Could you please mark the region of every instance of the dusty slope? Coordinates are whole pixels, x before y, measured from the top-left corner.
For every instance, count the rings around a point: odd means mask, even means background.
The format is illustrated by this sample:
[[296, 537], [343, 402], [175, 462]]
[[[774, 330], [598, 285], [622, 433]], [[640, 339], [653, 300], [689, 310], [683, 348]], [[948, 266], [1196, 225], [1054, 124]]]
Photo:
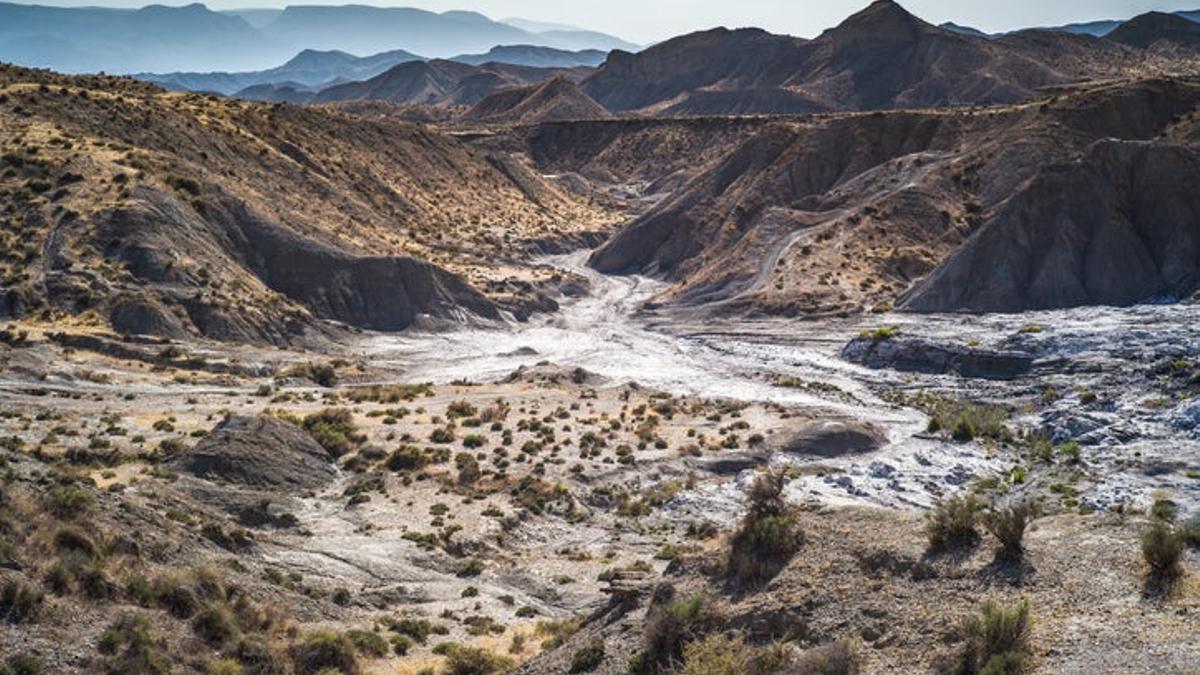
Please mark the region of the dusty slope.
[[[1191, 242], [1197, 221], [1184, 200], [1194, 190], [1195, 174], [1166, 167], [1138, 179], [1116, 167], [1108, 174], [1115, 197], [1099, 201], [1071, 191], [1055, 193], [1055, 202], [1024, 197], [1042, 211], [1018, 207], [1027, 184], [1051, 164], [1077, 162], [1087, 171], [1101, 171], [1103, 155], [1089, 154], [1090, 145], [1109, 136], [1128, 146], [1157, 139], [1165, 147], [1154, 156], [1190, 158], [1192, 142], [1179, 140], [1191, 125], [1200, 91], [1194, 84], [1166, 79], [1092, 87], [1056, 94], [1031, 104], [980, 111], [897, 112], [839, 116], [798, 122], [770, 122], [629, 225], [593, 254], [592, 265], [605, 272], [641, 270], [678, 282], [666, 299], [725, 311], [820, 315], [853, 312], [888, 306], [969, 239], [991, 236], [994, 246], [972, 239], [975, 255], [950, 285], [965, 289], [987, 286], [984, 269], [1005, 270], [1029, 230], [1038, 232], [1054, 209], [1085, 207], [1090, 215], [1119, 222], [1139, 179], [1175, 196], [1166, 212], [1137, 214], [1148, 255], [1136, 276], [1125, 275], [1116, 261], [1126, 254], [1122, 245], [1100, 246], [1089, 228], [1071, 238], [1057, 228], [1046, 229], [1047, 259], [1082, 260], [1060, 274], [1087, 266], [1086, 292], [1068, 291], [1067, 279], [1058, 277], [1046, 287], [1026, 288], [1018, 280], [996, 292], [991, 303], [971, 303], [943, 288], [919, 306], [926, 310], [999, 309], [996, 298], [1004, 296], [1003, 309], [1070, 306], [1082, 303], [1122, 304], [1159, 295], [1185, 295], [1195, 290], [1195, 258], [1163, 258], [1173, 241]], [[1147, 223], [1170, 214], [1171, 226]]]
[[[709, 635], [738, 635], [755, 647], [783, 643], [782, 652], [792, 659], [791, 667], [747, 671], [786, 673], [959, 673], [947, 665], [962, 646], [961, 623], [988, 599], [1011, 605], [1021, 598], [1030, 599], [1034, 621], [1030, 640], [1032, 656], [1020, 672], [1041, 674], [1102, 672], [1149, 673], [1187, 673], [1200, 657], [1195, 642], [1184, 637], [1194, 632], [1194, 617], [1200, 598], [1200, 584], [1193, 578], [1186, 579], [1172, 599], [1144, 598], [1137, 536], [1146, 526], [1142, 520], [1106, 514], [1086, 516], [1063, 515], [1034, 522], [1027, 537], [1025, 563], [1014, 565], [994, 561], [992, 540], [946, 555], [928, 555], [920, 517], [872, 509], [814, 509], [799, 516], [805, 540], [795, 558], [767, 584], [749, 588], [730, 586], [721, 572], [724, 542], [691, 559], [676, 561], [663, 575], [659, 586], [625, 609], [615, 604], [593, 615], [567, 644], [532, 661], [518, 672], [529, 675], [567, 672], [577, 652], [601, 643], [603, 657], [591, 672], [607, 675], [629, 672], [630, 656], [649, 648], [654, 625], [646, 613], [662, 612], [672, 599], [704, 598], [699, 625], [681, 633], [684, 640], [698, 640]], [[838, 640], [856, 640], [859, 670], [819, 669], [803, 657]], [[734, 652], [728, 646], [689, 664], [692, 669]]]
[[[510, 288], [503, 261], [520, 253], [521, 240], [551, 238], [600, 227], [614, 217], [559, 190], [517, 158], [478, 152], [450, 136], [391, 120], [354, 118], [326, 109], [265, 106], [162, 91], [149, 85], [109, 78], [74, 78], [6, 67], [0, 74], [0, 126], [6, 222], [3, 315], [52, 319], [66, 315], [119, 316], [119, 330], [203, 334], [220, 338], [284, 342], [311, 329], [319, 317], [365, 327], [395, 329], [410, 325], [418, 315], [458, 319], [471, 314], [496, 317], [501, 306], [521, 313], [545, 304], [526, 278]], [[489, 299], [456, 275], [467, 271], [481, 288], [491, 282]]]

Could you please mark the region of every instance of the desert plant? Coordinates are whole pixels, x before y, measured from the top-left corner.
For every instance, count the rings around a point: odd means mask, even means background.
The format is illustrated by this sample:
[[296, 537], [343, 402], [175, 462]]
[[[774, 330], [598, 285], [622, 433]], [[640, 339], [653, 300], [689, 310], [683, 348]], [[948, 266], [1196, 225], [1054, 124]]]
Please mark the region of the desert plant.
[[0, 618], [9, 623], [18, 624], [30, 622], [35, 619], [43, 600], [42, 595], [30, 586], [15, 580], [8, 580], [0, 589]]
[[102, 635], [99, 646], [102, 653], [110, 654], [107, 672], [140, 673], [150, 675], [167, 674], [170, 670], [170, 663], [163, 651], [158, 637], [154, 634], [149, 620], [145, 615], [131, 613], [120, 616]]
[[292, 658], [295, 668], [299, 673], [314, 674], [329, 670], [334, 670], [349, 675], [359, 672], [356, 647], [352, 640], [343, 634], [327, 630], [320, 630], [308, 634], [292, 651]]
[[708, 602], [706, 596], [696, 593], [683, 598], [675, 598], [651, 608], [648, 615], [644, 650], [634, 658], [630, 665], [630, 671], [635, 674], [651, 674], [661, 672], [682, 658], [685, 645], [700, 635], [708, 617]]
[[342, 408], [330, 408], [308, 415], [303, 419], [302, 426], [331, 456], [337, 458], [349, 453], [365, 441], [364, 437], [356, 433], [356, 428], [351, 410]]
[[749, 508], [738, 529], [731, 540], [728, 562], [728, 570], [731, 576], [744, 583], [760, 582], [774, 575], [797, 552], [802, 540], [797, 514], [783, 500], [782, 493], [785, 483], [784, 476], [777, 472], [767, 472], [756, 478], [749, 492]]
[[981, 505], [975, 496], [954, 496], [940, 501], [927, 516], [925, 528], [930, 551], [943, 551], [954, 547], [972, 544], [977, 541], [979, 536], [977, 528], [978, 514]]
[[212, 605], [200, 611], [193, 619], [191, 625], [194, 632], [202, 639], [212, 645], [221, 645], [232, 639], [237, 633], [237, 627], [231, 614], [226, 608], [218, 605]]
[[1184, 539], [1179, 530], [1164, 522], [1156, 520], [1142, 536], [1141, 545], [1143, 557], [1149, 568], [1149, 580], [1156, 582], [1168, 582], [1178, 577], [1182, 572], [1181, 562], [1184, 550]]
[[515, 666], [514, 661], [510, 658], [485, 649], [462, 645], [456, 645], [453, 649], [448, 650], [444, 667], [446, 675], [490, 675], [507, 672]]
[[365, 654], [372, 657], [379, 658], [386, 656], [389, 651], [388, 642], [380, 635], [371, 631], [357, 629], [347, 630], [345, 636], [354, 644], [358, 654]]
[[1020, 560], [1024, 553], [1023, 544], [1023, 536], [1028, 525], [1036, 516], [1036, 506], [1030, 502], [1024, 502], [1011, 506], [998, 509], [990, 509], [983, 518], [984, 524], [988, 531], [999, 540], [1001, 547], [997, 553], [998, 558], [1008, 561], [1015, 561]]
[[963, 635], [966, 640], [962, 655], [961, 671], [965, 673], [987, 673], [991, 675], [1012, 675], [1021, 671], [1026, 657], [1032, 623], [1031, 608], [1028, 599], [1023, 598], [1015, 606], [1005, 607], [993, 601], [987, 602], [978, 614], [967, 619], [963, 627]]
[[595, 669], [604, 661], [605, 650], [603, 641], [596, 639], [576, 650], [572, 656], [569, 673], [582, 673], [589, 672]]
[[738, 675], [754, 672], [755, 650], [746, 644], [741, 636], [729, 636], [718, 633], [688, 643], [684, 649], [682, 667], [677, 671], [679, 675]]
[[844, 638], [806, 651], [796, 662], [794, 672], [816, 675], [854, 675], [860, 671], [862, 658], [860, 640], [853, 638]]

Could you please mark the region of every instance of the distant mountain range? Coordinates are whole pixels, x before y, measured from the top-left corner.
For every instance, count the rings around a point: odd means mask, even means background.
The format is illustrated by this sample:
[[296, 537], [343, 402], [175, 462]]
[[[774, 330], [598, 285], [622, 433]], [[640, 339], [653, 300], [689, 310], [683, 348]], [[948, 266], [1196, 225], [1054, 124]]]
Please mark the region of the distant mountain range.
[[[358, 57], [342, 51], [305, 50], [280, 66], [260, 71], [147, 73], [136, 74], [138, 78], [159, 84], [170, 89], [210, 92], [262, 100], [302, 102], [321, 89], [345, 82], [368, 80], [400, 64], [429, 59], [400, 49], [363, 57]], [[543, 68], [575, 68], [581, 66], [595, 67], [604, 61], [605, 53], [598, 50], [569, 51], [529, 45], [496, 46], [485, 53], [456, 56], [449, 60], [464, 64], [481, 66], [490, 63]]]
[[1027, 30], [988, 38], [956, 25], [952, 30], [924, 22], [890, 0], [880, 0], [812, 40], [773, 34], [757, 29], [716, 29], [678, 37], [655, 45], [639, 53], [612, 52], [602, 67], [580, 85], [583, 91], [612, 112], [667, 115], [758, 114], [800, 113], [1007, 103], [1027, 100], [1037, 89], [1105, 78], [1197, 72], [1196, 55], [1176, 52], [1165, 54], [1145, 47], [1162, 42], [1189, 50], [1195, 43], [1191, 23], [1180, 16], [1146, 15], [1126, 23], [1129, 30], [1109, 39], [1049, 30]]
[[[1102, 37], [1106, 36], [1128, 20], [1124, 19], [1113, 19], [1074, 23], [1064, 25], [1041, 27], [1042, 29], [1058, 31], [1081, 35], [1089, 35], [1095, 37]], [[947, 29], [980, 36], [999, 35], [1001, 34], [990, 34], [972, 27], [964, 26], [952, 23], [945, 23], [940, 26]], [[1171, 13], [1175, 16], [1194, 22], [1200, 22], [1200, 10], [1182, 10]]]
[[498, 45], [526, 45], [572, 51], [621, 49], [636, 50], [638, 46], [607, 34], [567, 27], [553, 27], [543, 31], [529, 30], [493, 20], [474, 12], [454, 11], [439, 13], [410, 8], [384, 8], [356, 5], [334, 6], [307, 6], [215, 12], [198, 3], [176, 8], [154, 5], [138, 9], [68, 8], [0, 3], [0, 61], [67, 72], [243, 72], [269, 69], [304, 50], [344, 52], [357, 55], [391, 53], [399, 50], [428, 57], [449, 57], [460, 54], [484, 54]]

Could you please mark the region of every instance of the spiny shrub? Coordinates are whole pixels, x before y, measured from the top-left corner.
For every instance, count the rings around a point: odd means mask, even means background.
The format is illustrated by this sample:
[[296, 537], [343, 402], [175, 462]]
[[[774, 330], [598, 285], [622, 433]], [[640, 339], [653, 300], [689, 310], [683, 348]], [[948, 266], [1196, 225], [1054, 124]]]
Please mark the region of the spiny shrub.
[[1182, 534], [1176, 529], [1162, 521], [1155, 521], [1143, 535], [1141, 545], [1143, 557], [1149, 568], [1149, 579], [1155, 582], [1169, 582], [1182, 574], [1181, 562], [1184, 550], [1184, 540]]
[[120, 616], [102, 635], [99, 646], [101, 652], [109, 655], [107, 672], [136, 673], [152, 675], [165, 674], [170, 671], [170, 663], [152, 630], [150, 622], [144, 615], [130, 613]]
[[749, 492], [749, 508], [731, 542], [728, 560], [728, 571], [732, 577], [743, 583], [760, 582], [773, 576], [786, 564], [800, 547], [802, 540], [797, 515], [784, 501], [782, 493], [785, 484], [783, 474], [769, 471], [757, 477]]
[[9, 623], [17, 624], [31, 622], [35, 619], [43, 599], [42, 595], [30, 586], [15, 580], [9, 580], [0, 587], [0, 618]]
[[942, 551], [959, 546], [970, 545], [977, 541], [979, 536], [977, 528], [978, 514], [981, 505], [974, 496], [953, 496], [938, 503], [932, 512], [927, 515], [925, 528], [930, 551]]
[[371, 631], [356, 629], [346, 631], [346, 636], [355, 646], [358, 653], [367, 655], [372, 657], [379, 658], [386, 656], [389, 651], [389, 646], [387, 641], [380, 635]]
[[490, 675], [507, 672], [515, 666], [514, 661], [508, 657], [484, 649], [463, 645], [456, 645], [447, 651], [444, 669], [445, 675]]
[[993, 601], [986, 603], [979, 614], [968, 618], [963, 627], [963, 635], [966, 640], [959, 671], [964, 673], [996, 675], [1014, 675], [1020, 672], [1026, 658], [1032, 622], [1030, 602], [1023, 598], [1013, 607], [1005, 607]]
[[686, 644], [683, 654], [683, 665], [678, 671], [679, 675], [738, 675], [754, 672], [755, 650], [746, 644], [741, 636], [729, 636], [717, 633]]
[[630, 662], [630, 672], [636, 675], [643, 675], [663, 672], [682, 658], [685, 645], [703, 633], [703, 627], [708, 618], [708, 603], [705, 596], [697, 593], [683, 598], [677, 598], [651, 608], [648, 619], [645, 649]]
[[860, 671], [862, 659], [861, 644], [859, 640], [854, 638], [843, 638], [807, 651], [797, 661], [794, 671], [790, 670], [787, 672], [808, 673], [815, 675], [855, 675]]
[[572, 657], [569, 673], [583, 673], [595, 670], [604, 660], [605, 650], [603, 641], [597, 639], [592, 641], [575, 651]]
[[352, 451], [366, 439], [362, 436], [357, 434], [352, 412], [343, 408], [330, 408], [308, 415], [303, 419], [302, 426], [331, 456], [338, 458]]
[[1036, 506], [1029, 502], [1024, 502], [1004, 508], [989, 510], [983, 520], [988, 531], [999, 540], [1001, 547], [997, 553], [999, 559], [1011, 562], [1020, 560], [1024, 554], [1023, 543], [1023, 536], [1028, 525], [1037, 515]]
[[194, 632], [206, 642], [213, 645], [222, 645], [229, 641], [236, 636], [238, 630], [233, 617], [226, 608], [216, 605], [212, 605], [199, 612], [193, 619], [191, 625]]
[[293, 648], [292, 655], [294, 666], [299, 673], [314, 674], [329, 670], [339, 671], [348, 675], [359, 672], [355, 642], [343, 634], [328, 630], [321, 630], [307, 634], [300, 643]]

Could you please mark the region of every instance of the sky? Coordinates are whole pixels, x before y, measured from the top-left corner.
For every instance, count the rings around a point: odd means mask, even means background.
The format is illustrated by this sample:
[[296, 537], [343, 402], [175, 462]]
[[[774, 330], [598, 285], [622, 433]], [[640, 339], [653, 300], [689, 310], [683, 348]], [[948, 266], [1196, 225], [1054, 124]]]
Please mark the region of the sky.
[[[869, 0], [198, 0], [215, 9], [282, 6], [286, 4], [370, 4], [384, 6], [409, 6], [438, 11], [461, 9], [479, 11], [495, 19], [513, 17], [568, 24], [613, 34], [637, 43], [647, 44], [683, 33], [722, 25], [729, 27], [757, 26], [775, 32], [810, 38], [869, 4]], [[934, 24], [949, 21], [995, 32], [1027, 27], [1103, 19], [1126, 18], [1151, 10], [1200, 9], [1199, 0], [899, 0], [909, 11]], [[153, 0], [37, 0], [37, 4], [128, 6], [148, 4]], [[188, 0], [158, 0], [162, 4], [187, 4]]]

